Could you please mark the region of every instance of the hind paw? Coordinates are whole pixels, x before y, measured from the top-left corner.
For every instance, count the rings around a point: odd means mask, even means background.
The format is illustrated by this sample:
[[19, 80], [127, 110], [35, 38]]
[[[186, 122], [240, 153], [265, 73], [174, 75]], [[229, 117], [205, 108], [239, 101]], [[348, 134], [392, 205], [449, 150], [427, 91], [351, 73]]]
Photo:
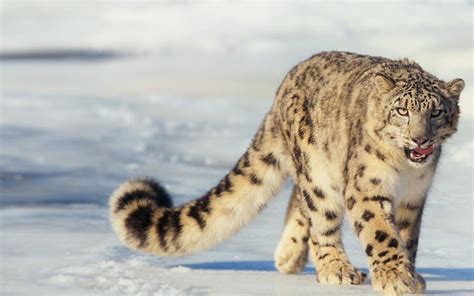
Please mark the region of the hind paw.
[[[411, 294], [416, 293], [417, 282], [413, 273], [412, 268], [409, 263], [407, 264], [402, 263], [400, 264], [396, 264], [393, 262], [392, 264], [388, 264], [379, 266], [372, 272], [372, 285], [375, 290], [381, 292], [385, 295], [391, 295], [395, 296], [407, 294]], [[421, 280], [417, 283], [422, 284]]]
[[275, 266], [279, 272], [287, 274], [291, 274], [301, 272], [307, 264], [308, 248], [306, 243], [300, 243], [291, 241], [291, 243], [280, 243], [275, 253]]
[[349, 262], [337, 260], [326, 264], [321, 268], [317, 269], [317, 280], [319, 283], [337, 285], [355, 285], [362, 284], [367, 277], [366, 273], [359, 271], [353, 266]]

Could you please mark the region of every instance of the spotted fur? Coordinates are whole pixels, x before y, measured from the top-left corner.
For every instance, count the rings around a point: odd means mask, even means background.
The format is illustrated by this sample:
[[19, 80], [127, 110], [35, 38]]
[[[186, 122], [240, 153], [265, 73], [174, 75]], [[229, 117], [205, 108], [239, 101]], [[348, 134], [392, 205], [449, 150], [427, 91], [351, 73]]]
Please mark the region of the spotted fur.
[[280, 242], [275, 253], [276, 268], [282, 272], [293, 273], [303, 270], [309, 252], [317, 270], [319, 282], [333, 284], [361, 284], [366, 276], [352, 266], [343, 248], [340, 227], [346, 211], [367, 255], [374, 289], [388, 295], [398, 295], [423, 291], [425, 287], [424, 279], [415, 272], [415, 261], [423, 208], [428, 190], [440, 156], [442, 143], [456, 131], [459, 115], [458, 99], [465, 83], [460, 79], [445, 82], [424, 71], [417, 63], [407, 60], [392, 60], [343, 52], [322, 52], [297, 65], [288, 73], [277, 91], [275, 102], [248, 149], [229, 173], [209, 192], [200, 198], [174, 208], [168, 195], [158, 183], [147, 179], [142, 179], [126, 182], [117, 189], [110, 199], [111, 222], [120, 239], [131, 248], [165, 256], [182, 255], [212, 247], [230, 236], [247, 223], [270, 201], [288, 176], [295, 184]]

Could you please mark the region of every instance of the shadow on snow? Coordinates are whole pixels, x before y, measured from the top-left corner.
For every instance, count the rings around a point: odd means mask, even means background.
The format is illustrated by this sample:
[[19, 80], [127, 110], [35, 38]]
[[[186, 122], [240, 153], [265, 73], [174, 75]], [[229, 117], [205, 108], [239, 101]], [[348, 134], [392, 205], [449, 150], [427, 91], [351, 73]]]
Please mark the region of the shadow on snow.
[[[198, 270], [222, 270], [245, 271], [263, 271], [272, 272], [277, 271], [273, 261], [224, 261], [220, 262], [207, 262], [179, 265]], [[474, 281], [474, 268], [438, 268], [435, 267], [431, 268], [418, 268], [417, 271], [423, 275], [428, 281]], [[302, 273], [314, 273], [314, 269], [311, 267], [306, 267]], [[367, 268], [361, 268], [360, 270], [367, 272]]]

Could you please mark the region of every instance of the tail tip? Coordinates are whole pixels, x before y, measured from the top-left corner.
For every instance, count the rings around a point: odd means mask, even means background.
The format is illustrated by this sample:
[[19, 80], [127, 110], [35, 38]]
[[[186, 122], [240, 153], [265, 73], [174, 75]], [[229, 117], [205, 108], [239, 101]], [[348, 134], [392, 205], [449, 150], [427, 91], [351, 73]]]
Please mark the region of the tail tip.
[[127, 208], [130, 205], [138, 201], [148, 202], [157, 207], [163, 207], [168, 208], [172, 207], [172, 199], [160, 183], [150, 178], [139, 178], [127, 181], [120, 185], [110, 197], [110, 207], [112, 211], [116, 213]]

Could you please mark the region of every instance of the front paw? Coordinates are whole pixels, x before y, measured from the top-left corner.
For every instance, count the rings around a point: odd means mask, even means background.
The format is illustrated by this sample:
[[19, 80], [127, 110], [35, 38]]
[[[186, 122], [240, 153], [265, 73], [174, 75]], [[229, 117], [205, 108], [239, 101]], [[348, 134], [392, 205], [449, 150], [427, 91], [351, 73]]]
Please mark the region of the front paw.
[[386, 264], [380, 264], [372, 269], [372, 285], [375, 290], [380, 292], [385, 295], [396, 296], [407, 294], [412, 294], [417, 292], [416, 286], [417, 288], [415, 277], [412, 266], [409, 262], [397, 261], [393, 261]]
[[415, 293], [418, 294], [423, 294], [426, 289], [426, 282], [424, 278], [418, 273], [416, 273], [416, 282]]
[[341, 260], [336, 260], [326, 264], [317, 270], [317, 282], [326, 284], [341, 285], [355, 285], [362, 284], [366, 278], [366, 274], [357, 270], [357, 269], [348, 262]]

